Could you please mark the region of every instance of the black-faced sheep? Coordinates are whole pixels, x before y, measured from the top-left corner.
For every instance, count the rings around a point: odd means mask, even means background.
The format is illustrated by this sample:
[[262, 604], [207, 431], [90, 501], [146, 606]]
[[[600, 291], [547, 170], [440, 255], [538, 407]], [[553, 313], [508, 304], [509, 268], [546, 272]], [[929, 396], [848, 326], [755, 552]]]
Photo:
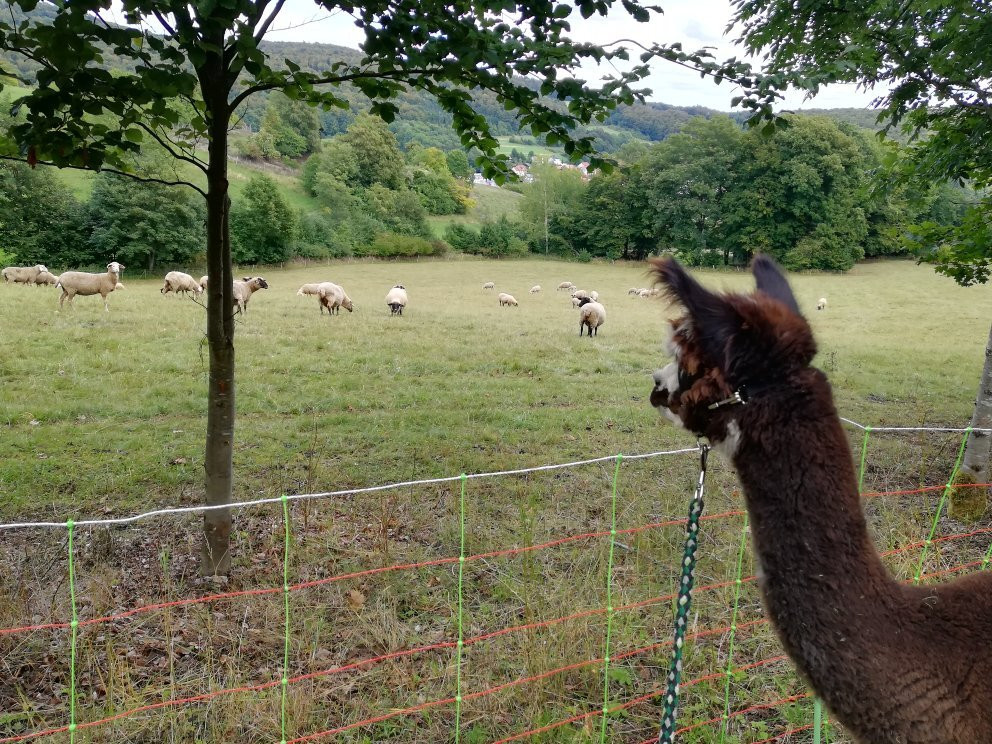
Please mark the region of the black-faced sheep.
[[386, 303], [390, 308], [392, 315], [402, 315], [403, 308], [408, 304], [408, 296], [405, 287], [399, 284], [391, 288], [387, 294], [385, 299]]
[[817, 302], [817, 310], [824, 310], [827, 305], [827, 300], [825, 297], [821, 297]]
[[583, 334], [584, 329], [588, 329], [588, 335], [591, 337], [598, 334], [598, 328], [605, 323], [606, 317], [605, 307], [601, 304], [588, 298], [582, 298], [580, 308], [580, 338]]

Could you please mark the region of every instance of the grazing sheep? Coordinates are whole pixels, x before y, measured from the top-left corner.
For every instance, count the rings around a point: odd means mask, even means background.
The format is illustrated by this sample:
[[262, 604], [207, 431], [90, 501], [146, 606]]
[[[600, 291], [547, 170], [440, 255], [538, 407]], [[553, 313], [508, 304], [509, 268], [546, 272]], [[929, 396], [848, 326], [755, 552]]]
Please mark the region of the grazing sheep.
[[499, 301], [501, 306], [518, 306], [518, 302], [513, 296], [506, 293], [500, 293], [498, 296]]
[[403, 309], [408, 302], [408, 296], [405, 287], [399, 283], [389, 290], [385, 298], [386, 304], [390, 307], [391, 315], [402, 315]]
[[821, 297], [817, 302], [817, 310], [824, 310], [827, 305], [827, 300], [825, 297]]
[[199, 283], [202, 290], [206, 291], [208, 284], [208, 275], [205, 275], [200, 278]]
[[591, 295], [588, 291], [580, 289], [574, 289], [571, 294], [572, 297], [581, 299], [586, 298], [591, 299]]
[[315, 296], [319, 295], [319, 287], [324, 283], [309, 283], [301, 285], [297, 292], [297, 296], [310, 295]]
[[248, 302], [253, 293], [261, 289], [267, 289], [268, 285], [265, 279], [261, 277], [246, 277], [241, 280], [234, 280], [233, 285], [233, 290], [234, 302], [238, 312], [245, 313]]
[[647, 298], [651, 297], [651, 290], [645, 288], [638, 291], [638, 296], [643, 298]]
[[48, 273], [47, 267], [41, 264], [29, 267], [5, 267], [0, 273], [6, 283], [23, 283], [28, 284], [35, 283], [38, 276], [43, 272]]
[[580, 338], [583, 334], [583, 330], [588, 329], [588, 336], [598, 335], [598, 327], [605, 323], [606, 317], [605, 307], [601, 304], [585, 297], [581, 302], [580, 311]]
[[114, 290], [116, 291], [125, 289], [125, 287], [121, 282], [117, 282], [115, 285]]
[[630, 295], [637, 295], [642, 291], [638, 288], [633, 287], [628, 290], [627, 294]]
[[538, 293], [542, 291], [542, 289], [540, 285], [535, 285], [528, 291], [532, 294]]
[[190, 275], [179, 271], [169, 271], [164, 278], [164, 284], [160, 291], [163, 295], [174, 291], [177, 295], [181, 292], [186, 296], [190, 292], [197, 296], [204, 291], [199, 282]]
[[483, 285], [483, 289], [494, 289], [495, 287], [495, 283], [491, 281], [488, 282], [487, 282]]
[[351, 313], [353, 310], [353, 302], [341, 286], [331, 282], [325, 282], [318, 285], [318, 298], [321, 314], [326, 306], [328, 310], [328, 314], [339, 314], [340, 310], [342, 306]]
[[64, 302], [68, 297], [71, 308], [74, 295], [88, 296], [98, 294], [102, 296], [105, 306], [105, 311], [109, 312], [108, 294], [118, 288], [120, 272], [126, 267], [115, 261], [111, 261], [107, 266], [107, 272], [102, 274], [74, 271], [64, 272], [59, 276], [55, 286], [62, 289], [59, 304], [60, 311]]
[[556, 291], [560, 291], [564, 290], [569, 291], [573, 290], [575, 287], [574, 283], [568, 281], [564, 281], [557, 286]]
[[46, 270], [39, 273], [34, 280], [34, 285], [56, 285], [58, 281], [58, 277], [52, 274]]
[[577, 308], [581, 306], [582, 301], [580, 298], [576, 297], [572, 297], [571, 300], [571, 304], [573, 308]]
[[598, 302], [599, 298], [599, 293], [594, 290], [589, 293], [589, 295], [592, 301], [597, 302]]

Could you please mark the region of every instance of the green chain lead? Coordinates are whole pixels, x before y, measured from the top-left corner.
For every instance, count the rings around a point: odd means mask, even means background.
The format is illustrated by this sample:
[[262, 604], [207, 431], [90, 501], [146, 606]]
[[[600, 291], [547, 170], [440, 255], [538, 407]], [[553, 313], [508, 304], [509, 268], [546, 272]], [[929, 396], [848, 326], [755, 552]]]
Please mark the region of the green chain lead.
[[616, 531], [617, 493], [618, 477], [623, 454], [618, 454], [612, 483], [610, 544], [608, 561], [606, 591], [607, 597], [607, 628], [605, 646], [603, 674], [604, 678], [604, 689], [600, 739], [600, 743], [604, 744], [606, 733], [609, 698], [609, 669], [613, 618], [612, 581], [617, 529]]
[[694, 579], [695, 555], [698, 543], [699, 519], [703, 510], [703, 487], [705, 478], [707, 457], [709, 446], [700, 444], [700, 472], [696, 491], [690, 505], [686, 531], [686, 538], [676, 610], [673, 651], [664, 700], [664, 707], [662, 723], [658, 738], [658, 744], [673, 744], [675, 735], [679, 695], [679, 684], [681, 679], [683, 646], [691, 603], [691, 593]]
[[290, 594], [288, 578], [289, 574], [289, 560], [291, 540], [290, 520], [287, 496], [284, 492], [281, 497], [283, 509], [284, 523], [284, 568], [283, 575], [284, 581], [283, 585], [284, 605], [284, 644], [283, 675], [281, 681], [281, 744], [287, 744], [287, 704], [290, 646]]
[[737, 628], [736, 621], [739, 610], [739, 599], [743, 582], [742, 577], [743, 556], [746, 549], [749, 522], [747, 513], [745, 511], [740, 544], [737, 558], [734, 601], [730, 626], [731, 630], [729, 637], [727, 663], [725, 673], [725, 696], [719, 743], [723, 743], [727, 732], [730, 712], [730, 687], [735, 637]]
[[465, 491], [467, 475], [462, 472], [459, 507], [460, 540], [458, 578], [458, 601], [456, 659], [456, 697], [455, 743], [460, 742], [460, 725], [462, 693], [461, 669], [462, 665], [463, 641], [463, 585], [465, 554]]
[[969, 426], [965, 432], [955, 463], [936, 510], [928, 536], [924, 544], [913, 580], [913, 584], [919, 584], [925, 559], [937, 529], [944, 506], [953, 488], [953, 483], [961, 463], [967, 442], [972, 430]]
[[863, 484], [865, 472], [865, 464], [867, 447], [870, 433], [873, 429], [869, 426], [866, 426], [863, 440], [861, 450], [858, 489], [860, 495], [863, 491]]
[[77, 726], [76, 721], [76, 664], [78, 621], [78, 612], [76, 596], [73, 538], [74, 534], [74, 523], [71, 519], [66, 522], [68, 534], [68, 569], [72, 619], [70, 625], [71, 629], [70, 654], [70, 723], [68, 728], [70, 736], [70, 744], [74, 744]]

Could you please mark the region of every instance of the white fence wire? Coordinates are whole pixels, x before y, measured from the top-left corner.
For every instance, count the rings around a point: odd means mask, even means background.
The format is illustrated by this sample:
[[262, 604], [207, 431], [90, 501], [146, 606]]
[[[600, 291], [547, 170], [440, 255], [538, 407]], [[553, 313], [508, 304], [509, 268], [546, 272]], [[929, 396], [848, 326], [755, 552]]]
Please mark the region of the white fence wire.
[[[214, 505], [200, 505], [185, 507], [167, 507], [124, 517], [72, 520], [75, 527], [94, 526], [124, 525], [159, 516], [181, 514], [202, 513], [223, 509], [232, 509], [282, 503], [283, 496]], [[286, 500], [291, 501], [322, 499], [410, 487], [460, 481], [463, 475], [404, 481], [368, 487], [301, 494], [286, 495]], [[465, 479], [476, 479], [523, 474], [562, 469], [616, 460], [617, 454], [583, 460], [509, 470], [464, 474]], [[962, 433], [970, 431], [992, 433], [992, 429], [936, 427], [886, 427], [865, 425], [841, 416], [842, 421], [863, 431], [880, 432], [917, 432]], [[67, 521], [0, 522], [0, 531], [22, 529], [67, 528]], [[621, 454], [625, 461], [699, 452], [698, 447], [686, 448], [629, 455]]]

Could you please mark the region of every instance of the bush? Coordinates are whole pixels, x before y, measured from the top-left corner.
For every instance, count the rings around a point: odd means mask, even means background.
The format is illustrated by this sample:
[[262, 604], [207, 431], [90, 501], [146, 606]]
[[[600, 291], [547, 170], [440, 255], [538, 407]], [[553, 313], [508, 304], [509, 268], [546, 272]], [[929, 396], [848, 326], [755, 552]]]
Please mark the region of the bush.
[[443, 255], [449, 247], [444, 241], [438, 240], [429, 241], [418, 237], [393, 233], [380, 233], [367, 251], [368, 255], [387, 258], [398, 257], [437, 256]]
[[458, 223], [453, 223], [449, 225], [444, 234], [444, 239], [456, 250], [466, 253], [479, 253], [479, 234], [470, 228]]

